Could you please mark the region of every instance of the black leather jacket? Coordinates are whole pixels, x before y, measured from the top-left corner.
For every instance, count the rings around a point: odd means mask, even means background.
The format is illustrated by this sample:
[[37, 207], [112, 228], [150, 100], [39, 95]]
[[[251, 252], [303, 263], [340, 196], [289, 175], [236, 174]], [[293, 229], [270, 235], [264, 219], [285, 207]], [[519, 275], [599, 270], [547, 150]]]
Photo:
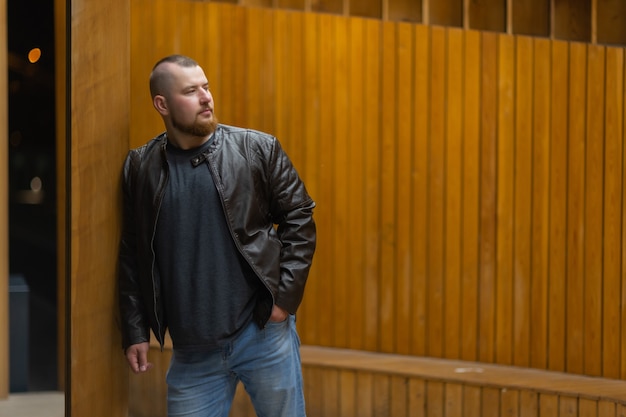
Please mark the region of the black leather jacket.
[[[315, 204], [286, 154], [275, 137], [260, 132], [219, 124], [210, 149], [192, 161], [195, 165], [207, 162], [219, 193], [232, 237], [239, 251], [248, 262], [267, 290], [257, 303], [253, 318], [262, 328], [269, 318], [273, 303], [294, 314], [301, 302], [316, 243], [316, 229], [312, 215]], [[168, 168], [165, 149], [168, 140], [164, 132], [142, 146], [129, 152], [124, 163], [123, 176], [123, 223], [119, 257], [119, 302], [123, 348], [150, 340], [150, 327], [162, 346], [167, 325], [163, 313], [159, 274], [156, 266], [153, 240], [162, 199], [168, 179]]]

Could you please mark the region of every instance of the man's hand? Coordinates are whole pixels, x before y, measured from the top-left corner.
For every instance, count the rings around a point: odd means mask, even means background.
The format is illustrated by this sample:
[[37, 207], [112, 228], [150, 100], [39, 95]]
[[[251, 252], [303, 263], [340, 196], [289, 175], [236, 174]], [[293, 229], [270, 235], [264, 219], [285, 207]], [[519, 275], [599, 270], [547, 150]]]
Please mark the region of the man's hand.
[[149, 342], [142, 342], [144, 343], [134, 344], [127, 348], [126, 353], [126, 358], [132, 371], [136, 374], [145, 372], [149, 370], [153, 367], [153, 364], [148, 362], [147, 356], [149, 349]]
[[289, 315], [287, 311], [276, 305], [273, 305], [272, 312], [269, 321], [274, 322], [282, 322], [286, 320], [288, 316]]

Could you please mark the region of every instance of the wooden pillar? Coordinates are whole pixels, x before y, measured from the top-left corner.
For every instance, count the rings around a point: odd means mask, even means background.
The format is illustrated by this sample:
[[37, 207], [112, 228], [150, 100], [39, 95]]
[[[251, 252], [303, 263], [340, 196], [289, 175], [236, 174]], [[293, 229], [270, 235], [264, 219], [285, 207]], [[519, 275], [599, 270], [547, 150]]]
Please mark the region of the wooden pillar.
[[8, 90], [7, 29], [6, 0], [0, 0], [0, 126], [4, 127], [0, 131], [0, 167], [4, 167], [0, 172], [0, 219], [0, 341], [0, 399], [7, 398], [9, 391], [9, 332], [8, 281], [9, 271], [8, 242], [9, 238], [8, 221], [8, 137]]
[[59, 225], [60, 303], [64, 308], [61, 324], [65, 320], [64, 339], [66, 358], [65, 370], [66, 417], [126, 417], [128, 406], [128, 369], [121, 350], [121, 339], [116, 321], [116, 272], [121, 216], [121, 196], [120, 181], [122, 164], [129, 147], [130, 77], [130, 0], [55, 0], [57, 31], [57, 63], [58, 119], [61, 123], [58, 132], [58, 175], [60, 192], [59, 199]]

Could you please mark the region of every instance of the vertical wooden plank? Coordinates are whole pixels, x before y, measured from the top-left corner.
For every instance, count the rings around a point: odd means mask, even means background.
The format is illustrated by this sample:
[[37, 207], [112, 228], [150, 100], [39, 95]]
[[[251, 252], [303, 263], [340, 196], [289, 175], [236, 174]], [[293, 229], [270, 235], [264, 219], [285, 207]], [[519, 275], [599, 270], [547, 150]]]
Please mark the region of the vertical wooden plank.
[[498, 415], [502, 417], [519, 417], [520, 399], [520, 393], [518, 390], [508, 389], [502, 389], [500, 396], [500, 412]]
[[322, 374], [323, 370], [316, 366], [304, 366], [303, 371], [304, 387], [305, 403], [307, 415], [314, 416], [323, 416], [323, 399], [322, 384], [323, 378]]
[[387, 74], [381, 78], [381, 122], [384, 127], [381, 131], [382, 144], [381, 149], [381, 212], [386, 214], [381, 217], [381, 268], [379, 278], [379, 347], [381, 351], [390, 353], [394, 351], [396, 340], [394, 310], [397, 273], [395, 252], [398, 238], [396, 229], [398, 200], [396, 196], [397, 173], [396, 168], [397, 155], [396, 126], [395, 120], [397, 99], [396, 78], [397, 71], [396, 52], [396, 37], [395, 24], [388, 22], [382, 22], [381, 68], [382, 74]]
[[541, 39], [534, 39], [533, 68], [534, 74], [532, 119], [533, 123], [532, 168], [532, 240], [530, 303], [530, 313], [529, 356], [529, 366], [541, 369], [546, 369], [548, 364], [548, 307], [549, 263], [549, 214], [551, 197], [550, 192], [550, 162], [551, 152], [550, 143], [551, 109], [550, 105], [551, 77], [551, 46], [549, 40]]
[[463, 411], [461, 415], [464, 417], [478, 417], [482, 416], [482, 391], [479, 386], [465, 385], [463, 387], [463, 394], [462, 403]]
[[272, 36], [273, 40], [274, 60], [272, 64], [274, 68], [274, 79], [276, 103], [272, 113], [273, 119], [274, 133], [280, 140], [283, 147], [293, 161], [301, 176], [306, 177], [306, 167], [304, 163], [303, 146], [300, 136], [304, 122], [304, 107], [301, 97], [294, 92], [302, 89], [303, 83], [303, 20], [304, 13], [287, 12], [278, 10], [274, 12], [275, 17]]
[[541, 393], [543, 394], [539, 394], [539, 417], [554, 417], [558, 415], [559, 411], [559, 396], [552, 394], [545, 394]]
[[[154, 31], [152, 39], [154, 43], [155, 52], [157, 53], [158, 59], [172, 53], [175, 49], [174, 43], [175, 37], [175, 25], [172, 25], [162, 30]], [[155, 26], [169, 17], [177, 16], [177, 2], [173, 1], [168, 2], [164, 1], [159, 3], [159, 7], [155, 7], [152, 15], [153, 21]]]
[[177, 1], [176, 15], [174, 15], [173, 28], [172, 41], [174, 46], [173, 50], [185, 55], [191, 56], [195, 56], [195, 46], [192, 40], [195, 39], [196, 34], [192, 31], [193, 27], [192, 23], [193, 11], [196, 5], [192, 2], [183, 2]]
[[428, 194], [429, 172], [429, 158], [428, 153], [430, 138], [429, 131], [431, 110], [429, 102], [431, 84], [430, 77], [431, 56], [430, 51], [430, 27], [421, 25], [415, 27], [415, 82], [413, 93], [415, 98], [414, 119], [414, 142], [412, 156], [414, 160], [413, 165], [414, 172], [411, 191], [415, 197], [414, 219], [411, 232], [414, 237], [412, 254], [413, 272], [413, 282], [411, 288], [412, 309], [411, 334], [411, 353], [415, 355], [425, 355], [427, 351], [428, 294], [427, 285], [429, 275], [428, 264], [428, 251], [429, 245], [428, 236], [428, 202], [423, 198], [417, 198]]
[[519, 417], [539, 417], [539, 395], [537, 392], [526, 390], [521, 390], [520, 394]]
[[482, 416], [500, 416], [500, 407], [501, 401], [499, 388], [485, 387], [482, 390], [482, 397], [481, 401], [482, 405]]
[[598, 414], [597, 412], [598, 417], [616, 417], [617, 407], [616, 403], [614, 401], [604, 400], [599, 400], [598, 403]]
[[568, 172], [567, 223], [567, 312], [566, 341], [567, 345], [566, 358], [567, 372], [583, 373], [583, 324], [585, 320], [584, 303], [584, 218], [585, 165], [586, 99], [586, 45], [570, 43], [569, 114]]
[[428, 381], [426, 388], [426, 401], [425, 399], [426, 410], [425, 417], [445, 417], [445, 385], [443, 382], [435, 381]]
[[[350, 206], [352, 202], [348, 199], [346, 191], [352, 185], [348, 180], [349, 161], [353, 156], [350, 150], [355, 146], [347, 140], [332, 140], [333, 167], [331, 171], [333, 177], [332, 181], [334, 188], [332, 200], [334, 207], [333, 221], [334, 247], [334, 276], [338, 278], [333, 280], [333, 317], [347, 317], [347, 303], [339, 300], [347, 300], [350, 296], [349, 289], [359, 285], [360, 277], [356, 276], [349, 276], [347, 264], [352, 252], [348, 245], [352, 238], [350, 231], [347, 227], [348, 218], [351, 214]], [[334, 112], [326, 120], [327, 125], [334, 126], [331, 138], [346, 138], [350, 137], [347, 117], [336, 117], [337, 113], [343, 115], [349, 113], [348, 92], [347, 88], [349, 75], [346, 51], [349, 47], [347, 36], [347, 20], [333, 17], [331, 22], [333, 29], [333, 47], [332, 45], [334, 83], [331, 88]], [[339, 347], [348, 347], [349, 343], [347, 339], [349, 323], [345, 320], [333, 320], [334, 346]]]
[[585, 155], [585, 177], [584, 264], [585, 270], [584, 283], [584, 296], [585, 300], [584, 309], [584, 374], [598, 377], [602, 372], [602, 333], [603, 244], [603, 208], [604, 142], [605, 100], [604, 96], [605, 52], [604, 47], [589, 45], [587, 51], [587, 118], [587, 124]]
[[[69, 180], [69, 200], [66, 230], [69, 234], [69, 287], [66, 313], [70, 317], [68, 332], [69, 384], [66, 388], [66, 413], [73, 416], [120, 417], [127, 414], [128, 394], [128, 367], [120, 349], [121, 335], [111, 315], [116, 311], [115, 280], [119, 240], [121, 196], [119, 185], [122, 164], [129, 147], [129, 133], [130, 43], [128, 29], [130, 22], [130, 4], [125, 0], [102, 2], [91, 0], [72, 1], [69, 33], [71, 37], [67, 57], [71, 67], [66, 69], [69, 73], [68, 98], [71, 108], [69, 133], [67, 145], [70, 157], [65, 167]], [[100, 342], [85, 345], [91, 340]]]
[[[144, 143], [148, 138], [153, 137], [164, 129], [157, 111], [145, 111], [146, 106], [151, 108], [151, 99], [148, 87], [148, 78], [153, 66], [160, 57], [156, 59], [155, 44], [151, 43], [144, 45], [143, 39], [135, 35], [131, 39], [131, 48], [134, 52], [131, 56], [133, 69], [130, 74], [131, 86], [130, 102], [131, 106], [131, 118], [133, 122], [130, 126], [131, 147], [137, 147]], [[131, 27], [153, 27], [153, 10], [145, 0], [139, 0], [132, 3], [131, 16]], [[150, 125], [152, 129], [144, 133], [145, 127]], [[138, 10], [146, 10], [142, 13], [136, 12]]]
[[446, 114], [445, 127], [446, 131], [445, 156], [445, 171], [444, 244], [444, 304], [443, 357], [458, 359], [460, 355], [461, 312], [460, 308], [462, 296], [461, 291], [461, 268], [462, 178], [463, 120], [463, 97], [460, 93], [463, 88], [463, 71], [464, 67], [463, 56], [463, 33], [461, 29], [447, 29], [446, 62]]
[[534, 197], [532, 192], [533, 138], [533, 88], [535, 76], [533, 69], [533, 40], [528, 37], [517, 36], [515, 50], [516, 56], [515, 69], [516, 73], [515, 88], [515, 140], [514, 151], [515, 155], [514, 194], [514, 236], [513, 283], [514, 287], [513, 314], [513, 364], [517, 366], [529, 366], [530, 360], [530, 340], [531, 284], [532, 276], [531, 271], [532, 247], [532, 202]]
[[340, 390], [339, 378], [340, 376], [340, 370], [331, 368], [322, 368], [322, 378], [321, 385], [317, 387], [322, 391], [322, 398], [320, 406], [322, 416], [331, 416], [338, 415], [339, 411], [341, 398], [342, 394]]
[[[620, 293], [621, 309], [621, 323], [626, 323], [626, 309], [622, 306], [626, 306], [626, 285], [622, 285], [626, 280], [626, 226], [626, 211], [624, 208], [624, 196], [626, 196], [626, 169], [622, 168], [622, 185], [621, 189], [622, 197], [622, 204], [621, 217], [622, 221], [621, 240], [622, 243], [620, 253], [621, 262], [620, 260], [621, 271], [620, 275], [621, 289]], [[626, 331], [621, 330], [620, 341], [620, 378], [626, 378]], [[621, 138], [623, 151], [622, 152], [622, 165], [626, 167], [626, 146], [624, 131]], [[624, 83], [623, 96], [626, 101], [626, 69], [624, 69]], [[623, 106], [622, 120], [626, 120], [626, 103]]]
[[[262, 50], [270, 43], [270, 39], [251, 45], [247, 42], [249, 38], [258, 35], [258, 31], [273, 30], [270, 22], [266, 21], [261, 24], [249, 26], [248, 19], [266, 20], [260, 17], [250, 14], [246, 8], [230, 5], [222, 5], [226, 13], [224, 21], [221, 15], [215, 16], [208, 16], [207, 21], [220, 19], [221, 37], [223, 44], [219, 48], [220, 54], [226, 58], [220, 69], [218, 83], [223, 77], [226, 82], [220, 95], [220, 103], [227, 104], [228, 116], [225, 122], [231, 124], [265, 130], [270, 133], [274, 133], [274, 128], [269, 124], [272, 120], [265, 110], [261, 111], [255, 108], [251, 119], [249, 111], [253, 107], [269, 107], [260, 105], [265, 101], [274, 102], [274, 91], [270, 94], [266, 94], [265, 90], [268, 86], [273, 87], [273, 78], [270, 82], [267, 77], [273, 77], [269, 71], [240, 70], [244, 68], [257, 68], [261, 65], [267, 68], [273, 60], [273, 55]], [[216, 58], [207, 50], [209, 65]], [[246, 97], [246, 100], [231, 99], [230, 97]], [[261, 48], [261, 51], [250, 51], [251, 48]], [[253, 95], [249, 96], [251, 85]], [[255, 79], [254, 72], [260, 77]], [[206, 27], [206, 21], [201, 27]], [[233, 31], [234, 26], [239, 30]]]
[[[317, 255], [321, 255], [322, 259], [331, 259], [336, 251], [334, 225], [338, 211], [333, 199], [336, 192], [335, 176], [337, 168], [333, 159], [327, 157], [334, 154], [337, 140], [333, 137], [334, 129], [335, 102], [333, 98], [335, 87], [335, 74], [333, 41], [335, 28], [333, 24], [334, 15], [319, 15], [318, 39], [320, 51], [318, 66], [321, 87], [319, 95], [320, 103], [325, 103], [321, 108], [319, 122], [320, 122], [319, 135], [315, 140], [319, 143], [320, 162], [319, 179], [321, 186], [317, 194], [317, 205], [328, 208], [319, 226], [321, 230], [329, 230], [331, 234], [325, 245], [316, 249]], [[320, 270], [325, 290], [317, 294], [323, 298], [317, 300], [318, 306], [317, 316], [320, 323], [319, 343], [328, 347], [333, 345], [335, 334], [334, 327], [336, 323], [335, 316], [335, 310], [338, 300], [334, 299], [333, 294], [328, 295], [327, 290], [335, 287], [334, 282], [338, 279], [333, 262], [321, 264]]]
[[512, 331], [514, 290], [513, 286], [514, 220], [515, 176], [515, 144], [514, 140], [515, 94], [515, 48], [514, 37], [507, 35], [498, 35], [498, 113], [497, 164], [497, 280], [496, 289], [497, 293], [496, 328], [496, 362], [500, 364], [511, 364], [513, 357], [513, 335]]
[[445, 121], [446, 110], [445, 106], [446, 30], [435, 26], [431, 30], [431, 91], [430, 100], [431, 106], [430, 133], [433, 138], [443, 139], [430, 141], [429, 155], [430, 159], [430, 172], [428, 196], [429, 206], [429, 223], [428, 238], [430, 242], [428, 259], [429, 265], [428, 288], [428, 344], [427, 355], [441, 357], [443, 353], [443, 304], [444, 294], [443, 273], [444, 269], [443, 246], [444, 220], [443, 215], [444, 209], [445, 165], [445, 139], [446, 134]]
[[364, 219], [363, 213], [368, 198], [364, 191], [363, 173], [365, 169], [364, 160], [364, 146], [361, 140], [364, 135], [364, 128], [363, 115], [367, 113], [364, 103], [365, 99], [364, 91], [368, 81], [363, 76], [363, 69], [365, 61], [364, 50], [364, 27], [362, 19], [352, 19], [348, 22], [350, 26], [349, 71], [350, 76], [348, 82], [351, 109], [349, 113], [350, 145], [350, 153], [348, 174], [350, 186], [347, 190], [350, 202], [356, 209], [350, 211], [348, 218], [348, 230], [350, 230], [350, 249], [357, 256], [348, 256], [349, 277], [353, 277], [350, 288], [350, 295], [347, 300], [348, 308], [348, 328], [349, 346], [354, 349], [364, 349], [364, 336], [362, 314], [365, 302], [365, 291], [362, 279], [364, 275], [364, 264], [362, 246], [364, 235], [363, 225]]
[[[365, 350], [374, 350], [378, 348], [378, 340], [379, 320], [377, 310], [379, 293], [378, 284], [380, 261], [379, 257], [380, 245], [380, 169], [380, 122], [378, 117], [370, 117], [365, 120], [364, 129], [365, 159], [364, 188], [365, 194], [368, 198], [364, 208], [365, 228], [364, 248], [365, 270], [364, 280], [365, 298], [363, 305], [363, 317], [365, 336]], [[369, 19], [365, 24], [365, 41], [366, 49], [365, 53], [366, 61], [363, 70], [365, 80], [378, 80], [381, 75], [380, 70], [378, 56], [381, 47], [380, 42], [381, 30], [380, 23]], [[378, 83], [366, 82], [365, 87], [365, 109], [373, 109], [379, 106], [382, 94]]]
[[584, 398], [580, 398], [578, 406], [578, 417], [597, 417], [598, 413], [598, 402], [595, 400]]
[[409, 412], [409, 379], [404, 376], [394, 376], [390, 376], [389, 407], [389, 416], [407, 416]]
[[[266, 70], [264, 66], [265, 43], [267, 38], [264, 34], [268, 28], [262, 17], [261, 9], [257, 9], [238, 7], [233, 7], [230, 17], [232, 25], [242, 25], [241, 27], [246, 29], [241, 36], [234, 39], [242, 39], [245, 46], [243, 50], [236, 50], [232, 48], [225, 48], [234, 50], [228, 53], [231, 60], [230, 90], [235, 91], [241, 80], [246, 89], [243, 96], [247, 100], [232, 100], [230, 120], [235, 124], [243, 124], [245, 120], [247, 127], [264, 131], [264, 107], [261, 103], [261, 97], [264, 102], [270, 98], [263, 96], [264, 89], [263, 82], [263, 74]], [[234, 69], [240, 60], [239, 64], [251, 68], [255, 68], [258, 70], [241, 72]], [[230, 25], [224, 28], [230, 37], [232, 30]], [[245, 79], [239, 78], [243, 72]], [[246, 119], [239, 117], [243, 113]]]
[[[232, 70], [236, 68], [235, 59], [235, 53], [243, 54], [245, 50], [245, 64], [249, 66], [249, 62], [256, 61], [253, 56], [249, 55], [247, 49], [235, 52], [235, 48], [231, 47], [219, 47], [219, 60], [223, 69], [220, 71], [219, 78], [214, 81], [211, 85], [216, 97], [216, 113], [220, 115], [220, 121], [229, 124], [237, 124], [245, 120], [249, 127], [254, 127], [258, 128], [258, 122], [253, 119], [252, 114], [248, 114], [248, 106], [244, 104], [243, 110], [239, 102], [243, 100], [228, 100], [227, 97], [234, 91], [236, 82], [235, 77], [242, 73]], [[218, 39], [229, 39], [229, 42], [234, 42], [238, 45], [243, 39], [246, 44], [249, 36], [248, 32], [247, 25], [243, 26], [242, 34], [233, 39], [230, 38], [230, 34], [231, 28], [237, 24], [235, 16], [235, 7], [231, 5], [221, 5]], [[248, 91], [252, 76], [245, 73], [244, 85]], [[238, 118], [236, 109], [238, 105], [240, 110], [246, 111], [244, 117]], [[250, 94], [258, 94], [258, 91], [252, 91], [244, 96], [246, 98], [245, 103]], [[251, 44], [252, 50], [250, 54], [256, 53], [258, 48]], [[249, 88], [259, 88], [256, 85]]]
[[[318, 23], [318, 14], [305, 13], [303, 19], [303, 36], [304, 66], [302, 99], [307, 105], [306, 109], [307, 114], [302, 131], [302, 139], [304, 143], [307, 189], [314, 199], [318, 200], [321, 187], [319, 176], [321, 157], [319, 151], [320, 121], [320, 87], [321, 83], [318, 65], [319, 61], [320, 47], [317, 34], [319, 30]], [[324, 263], [319, 261], [313, 263], [306, 289], [307, 293], [300, 309], [301, 314], [304, 320], [299, 321], [300, 335], [303, 343], [314, 344], [321, 344], [320, 334], [327, 331], [325, 325], [328, 318], [327, 314], [320, 314], [320, 306], [319, 302], [327, 291], [320, 281], [325, 278], [326, 269]], [[321, 247], [317, 249], [317, 260], [321, 259], [326, 249]], [[323, 220], [318, 215], [317, 221]]]
[[621, 215], [622, 209], [622, 174], [624, 167], [623, 159], [624, 69], [624, 50], [616, 48], [606, 48], [606, 78], [605, 87], [606, 95], [605, 130], [604, 201], [604, 231], [603, 244], [604, 248], [603, 263], [603, 316], [602, 351], [603, 362], [602, 375], [608, 378], [620, 378], [620, 345], [622, 329], [620, 311], [620, 290], [621, 286], [620, 267], [620, 251], [621, 241], [620, 232], [623, 227]]
[[598, 44], [597, 37], [598, 25], [597, 6], [598, 0], [591, 0], [590, 9], [591, 7], [590, 20], [590, 26], [591, 38], [590, 42], [593, 44]]
[[[273, 110], [264, 103], [275, 103], [275, 96], [276, 92], [275, 85], [274, 68], [273, 63], [275, 59], [272, 37], [264, 34], [273, 33], [274, 19], [275, 14], [271, 9], [265, 8], [254, 9], [238, 8], [238, 14], [237, 27], [242, 27], [247, 24], [251, 34], [257, 38], [256, 42], [248, 38], [248, 43], [244, 46], [250, 51], [255, 45], [259, 48], [258, 55], [254, 54], [255, 60], [250, 62], [253, 68], [258, 68], [258, 71], [235, 71], [239, 73], [247, 73], [250, 81], [256, 84], [249, 90], [240, 92], [239, 97], [258, 91], [258, 95], [250, 95], [247, 104], [250, 111], [252, 107], [256, 107], [252, 114], [258, 117], [258, 125], [254, 122], [251, 127], [255, 127], [263, 131], [272, 133], [275, 131], [274, 124]], [[245, 48], [235, 49], [239, 52], [236, 62], [239, 68], [245, 67], [243, 60], [246, 55], [240, 52]], [[239, 89], [244, 89], [243, 76], [240, 81], [235, 82], [234, 90], [237, 94]], [[258, 24], [250, 24], [251, 20], [256, 20]], [[256, 79], [249, 74], [257, 74]], [[238, 115], [243, 113], [237, 110]], [[251, 12], [246, 13], [246, 9]]]
[[549, 291], [548, 328], [550, 336], [548, 359], [548, 369], [559, 371], [565, 370], [565, 351], [566, 303], [565, 299], [566, 289], [567, 219], [567, 193], [568, 107], [568, 71], [569, 53], [568, 44], [564, 42], [553, 42], [551, 56], [551, 104], [550, 183], [550, 216]]
[[[72, 157], [66, 161], [67, 174], [71, 185], [68, 189], [71, 224], [66, 225], [71, 248], [69, 269], [68, 314], [71, 319], [68, 329], [68, 348], [72, 356], [72, 363], [68, 365], [70, 383], [67, 387], [66, 411], [75, 415], [83, 414], [117, 416], [126, 413], [128, 383], [123, 381], [126, 369], [123, 358], [119, 357], [119, 332], [110, 318], [115, 305], [114, 282], [107, 278], [115, 275], [115, 260], [118, 246], [119, 206], [120, 202], [118, 185], [121, 164], [128, 149], [128, 103], [130, 43], [125, 30], [129, 24], [129, 8], [122, 2], [112, 2], [105, 5], [91, 1], [75, 2], [71, 12], [71, 50], [67, 52], [72, 64], [68, 69], [71, 80], [68, 86], [72, 110], [68, 152]], [[96, 338], [104, 342], [83, 350], [85, 340]], [[106, 31], [109, 35], [104, 43], [102, 38], [89, 35]], [[83, 55], [85, 51], [100, 50], [101, 54]], [[114, 22], [107, 22], [103, 17], [114, 18]], [[99, 183], [98, 191], [89, 185]], [[104, 137], [109, 134], [115, 135], [109, 141]], [[93, 381], [87, 384], [80, 384], [76, 381]]]
[[339, 403], [340, 401], [339, 408], [337, 415], [349, 417], [358, 417], [357, 408], [356, 373], [351, 371], [341, 370], [339, 378], [339, 388], [340, 392]]
[[[286, 135], [289, 147], [288, 150], [290, 156], [296, 165], [301, 176], [306, 180], [308, 176], [307, 167], [305, 163], [305, 145], [301, 139], [302, 129], [305, 124], [305, 120], [308, 116], [308, 108], [303, 101], [300, 92], [302, 91], [304, 83], [304, 36], [303, 25], [304, 13], [288, 12], [285, 17], [289, 24], [288, 28], [289, 32], [287, 50], [288, 57], [276, 64], [289, 68], [289, 76], [290, 83], [285, 86], [287, 90], [284, 94], [286, 102], [284, 105], [289, 109], [289, 113], [285, 117], [287, 120]], [[284, 37], [279, 31], [275, 30], [276, 38]], [[298, 90], [298, 94], [294, 93]]]
[[[211, 92], [214, 97], [215, 111], [217, 116], [221, 121], [222, 113], [221, 105], [223, 100], [227, 101], [231, 91], [224, 88], [222, 88], [221, 66], [212, 64], [216, 56], [221, 56], [221, 49], [224, 45], [220, 41], [220, 35], [222, 31], [220, 28], [220, 12], [219, 5], [194, 2], [195, 6], [194, 13], [193, 26], [194, 34], [198, 31], [204, 31], [208, 39], [212, 39], [215, 41], [210, 48], [197, 48], [195, 53], [197, 57], [195, 58], [201, 65], [209, 82], [209, 87]], [[150, 9], [149, 5], [148, 7], [139, 9], [138, 15], [144, 13], [146, 9]], [[155, 117], [159, 116], [157, 112], [153, 111]], [[225, 94], [228, 90], [229, 94]]]
[[408, 410], [407, 417], [424, 417], [426, 409], [426, 382], [423, 380], [415, 378], [411, 378], [408, 382]]
[[495, 293], [496, 271], [496, 225], [497, 165], [497, 68], [498, 50], [497, 35], [492, 33], [482, 33], [481, 65], [482, 69], [481, 86], [481, 95], [482, 99], [481, 110], [481, 177], [480, 191], [480, 232], [481, 236], [480, 257], [479, 299], [478, 360], [491, 363], [495, 358], [495, 324], [496, 304]]
[[481, 145], [480, 140], [481, 66], [480, 62], [481, 44], [481, 37], [478, 31], [464, 31], [464, 36], [463, 61], [464, 59], [463, 102], [464, 117], [463, 122], [462, 163], [462, 234], [460, 238], [462, 247], [461, 260], [461, 296], [460, 359], [473, 361], [477, 360], [478, 304], [479, 265], [480, 187], [480, 153]]
[[288, 133], [288, 126], [291, 115], [292, 108], [289, 104], [289, 94], [292, 77], [291, 68], [293, 67], [289, 61], [291, 59], [290, 42], [292, 38], [290, 25], [285, 13], [278, 11], [275, 14], [272, 37], [275, 52], [273, 65], [274, 69], [274, 81], [276, 102], [275, 102], [273, 114], [273, 122], [274, 128], [273, 133], [281, 142], [283, 148], [290, 156], [293, 161], [293, 155], [290, 151], [291, 147], [290, 136]]
[[373, 379], [373, 415], [377, 417], [390, 417], [394, 416], [390, 413], [391, 401], [390, 395], [391, 389], [390, 377], [388, 375], [380, 374], [374, 374]]
[[360, 372], [362, 373], [357, 373], [357, 386], [356, 390], [357, 394], [357, 416], [370, 417], [379, 417], [375, 414], [374, 407], [374, 376], [370, 373]]
[[411, 297], [413, 277], [413, 269], [411, 251], [412, 247], [415, 243], [415, 238], [412, 234], [415, 211], [415, 205], [418, 200], [417, 196], [411, 196], [414, 168], [413, 163], [415, 126], [412, 121], [414, 110], [413, 94], [414, 88], [414, 26], [400, 22], [397, 26], [397, 81], [396, 86], [398, 103], [396, 107], [394, 123], [397, 127], [397, 147], [396, 151], [397, 163], [396, 179], [397, 185], [396, 201], [397, 215], [394, 227], [397, 238], [395, 261], [397, 272], [395, 295], [395, 307], [393, 323], [395, 328], [395, 353], [406, 354], [411, 354], [411, 329], [413, 325], [411, 311], [413, 301]]
[[560, 396], [558, 402], [559, 407], [558, 414], [559, 417], [577, 417], [578, 413], [578, 399], [574, 397], [570, 397]]
[[463, 416], [464, 411], [463, 408], [463, 393], [464, 385], [455, 383], [445, 383], [444, 412], [443, 416], [450, 416], [448, 417], [459, 416]]

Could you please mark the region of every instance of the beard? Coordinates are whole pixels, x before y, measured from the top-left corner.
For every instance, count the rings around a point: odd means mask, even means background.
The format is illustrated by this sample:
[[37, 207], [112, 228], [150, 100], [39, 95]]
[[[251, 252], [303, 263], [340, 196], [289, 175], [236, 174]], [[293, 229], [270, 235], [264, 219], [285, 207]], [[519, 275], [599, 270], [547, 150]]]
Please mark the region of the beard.
[[172, 123], [174, 127], [183, 133], [198, 137], [205, 137], [213, 133], [216, 129], [219, 122], [218, 121], [214, 114], [213, 114], [210, 120], [206, 121], [199, 121], [197, 118], [192, 124], [182, 124], [178, 122], [176, 118], [172, 118]]

